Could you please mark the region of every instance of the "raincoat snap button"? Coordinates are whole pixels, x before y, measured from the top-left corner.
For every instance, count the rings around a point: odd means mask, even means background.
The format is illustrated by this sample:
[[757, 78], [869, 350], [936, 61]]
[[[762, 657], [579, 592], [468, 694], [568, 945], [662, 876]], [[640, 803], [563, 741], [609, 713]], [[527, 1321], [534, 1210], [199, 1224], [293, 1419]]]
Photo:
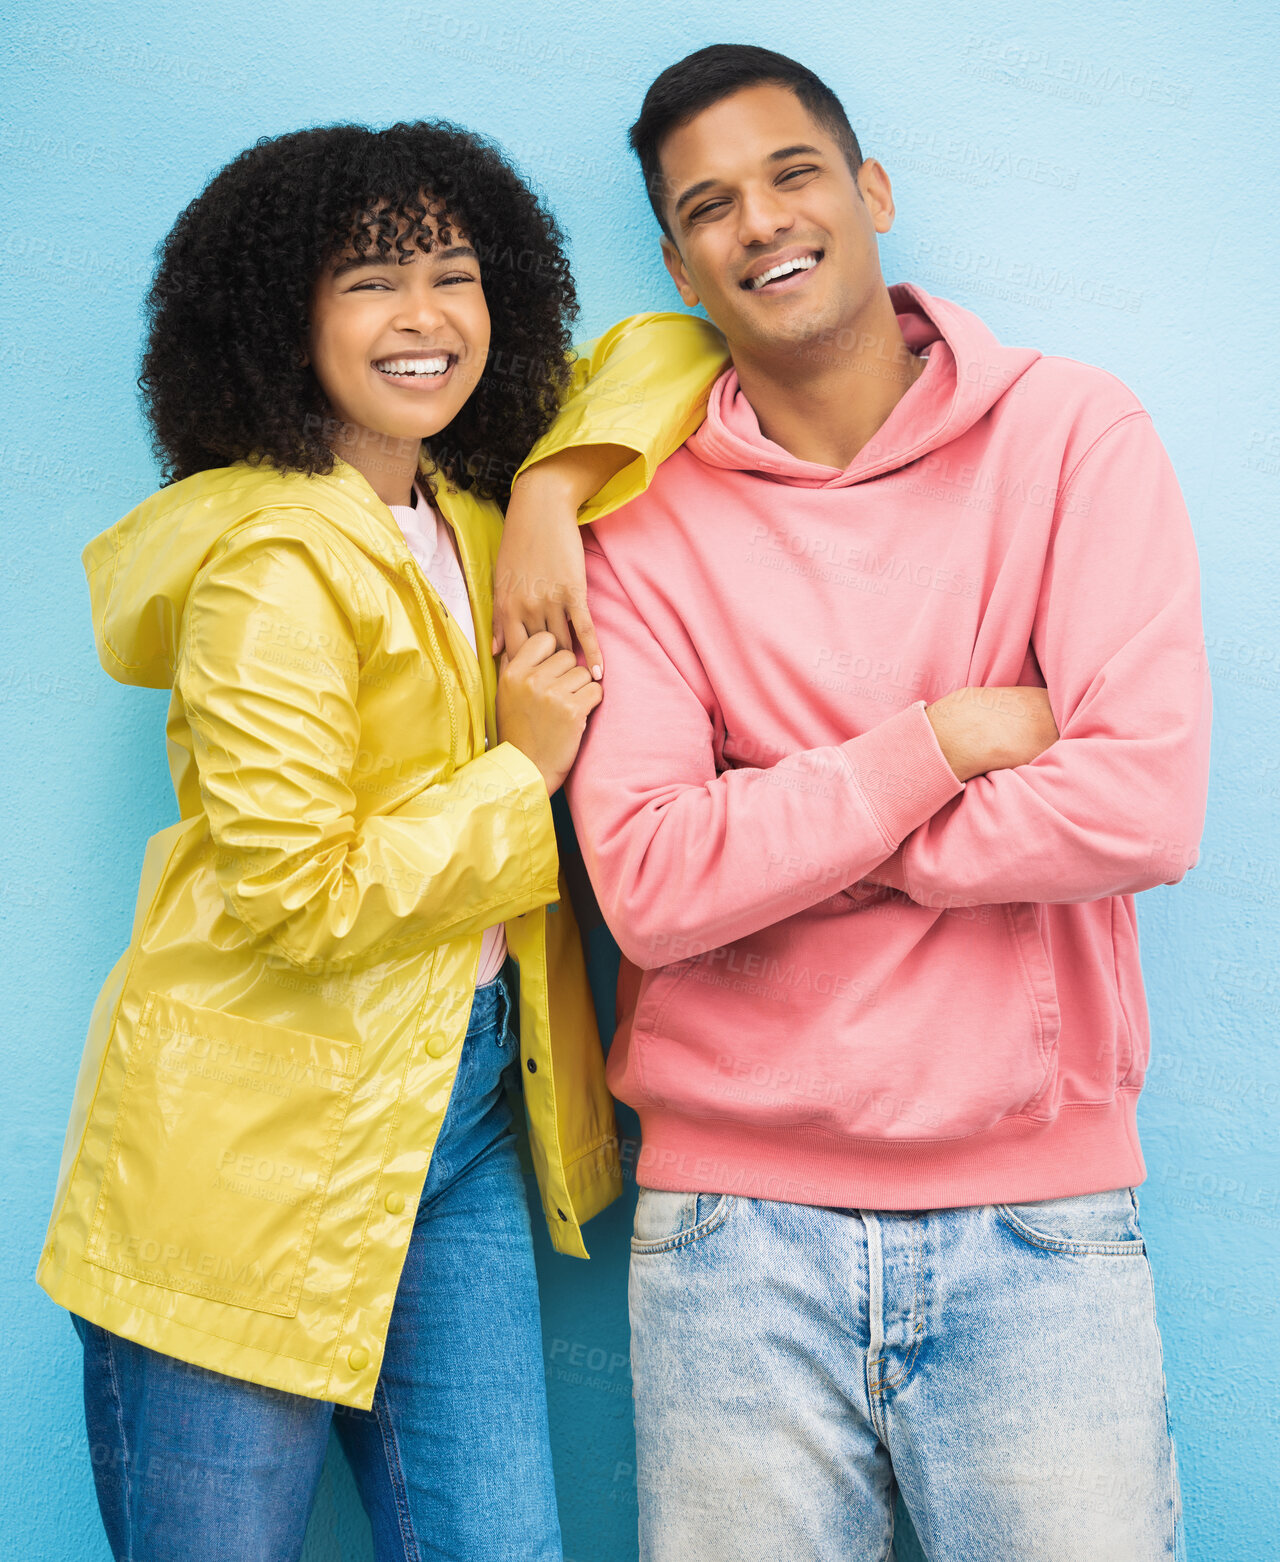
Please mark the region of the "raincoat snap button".
[[405, 1206], [404, 1196], [398, 1192], [391, 1192], [385, 1197], [384, 1204], [387, 1211], [393, 1214], [398, 1214], [402, 1212]]
[[536, 1061], [532, 1058], [529, 1058], [526, 1065], [529, 1072], [532, 1073], [536, 1073], [537, 1067]]
[[354, 1371], [360, 1371], [368, 1365], [370, 1359], [368, 1351], [361, 1347], [356, 1347], [348, 1352], [348, 1361], [350, 1368]]
[[426, 1052], [433, 1058], [438, 1058], [444, 1055], [450, 1048], [450, 1040], [447, 1034], [437, 1032], [428, 1036], [425, 1043]]

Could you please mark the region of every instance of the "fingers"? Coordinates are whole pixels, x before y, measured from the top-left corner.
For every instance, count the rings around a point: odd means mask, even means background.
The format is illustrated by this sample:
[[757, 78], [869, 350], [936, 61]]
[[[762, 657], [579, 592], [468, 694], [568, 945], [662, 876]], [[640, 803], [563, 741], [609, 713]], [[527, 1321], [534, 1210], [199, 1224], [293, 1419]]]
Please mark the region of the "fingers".
[[[579, 665], [574, 652], [556, 648], [546, 658], [541, 658], [531, 680], [546, 688], [553, 684], [576, 688], [579, 682], [591, 682], [589, 670]], [[581, 679], [570, 683], [570, 677], [576, 673], [584, 675]]]
[[558, 650], [554, 635], [545, 630], [538, 630], [530, 635], [522, 624], [517, 633], [523, 637], [514, 651], [509, 649], [508, 660], [512, 670], [526, 675]]
[[539, 627], [544, 627], [555, 636], [557, 647], [567, 651], [572, 651], [572, 642], [568, 619], [563, 607], [556, 603], [547, 602], [544, 607], [544, 623]]
[[564, 673], [557, 681], [557, 687], [563, 687], [569, 694], [574, 694], [584, 688], [596, 686], [589, 670], [577, 663], [575, 658], [573, 666]]
[[[505, 680], [513, 676], [524, 681], [543, 694], [553, 693], [563, 698], [567, 698], [589, 688], [599, 689], [588, 668], [579, 663], [575, 651], [558, 648], [553, 634], [548, 630], [542, 630], [528, 637], [518, 653], [512, 658], [504, 652], [499, 660], [498, 675]], [[599, 701], [598, 692], [586, 708], [593, 708]]]
[[501, 583], [496, 582], [493, 612], [493, 632], [491, 644], [492, 653], [496, 656], [505, 648], [513, 655], [523, 641], [525, 635], [516, 633], [522, 628], [520, 609], [514, 593], [509, 589], [504, 589]]
[[572, 626], [586, 658], [586, 663], [594, 679], [602, 678], [603, 662], [590, 613], [584, 604], [571, 609]]
[[578, 667], [573, 674], [565, 675], [554, 687], [553, 693], [563, 700], [564, 707], [584, 724], [591, 711], [602, 701], [603, 693], [601, 685], [593, 679], [587, 669]]
[[502, 635], [507, 653], [512, 658], [519, 654], [530, 638], [530, 633], [521, 618], [508, 614], [502, 629]]

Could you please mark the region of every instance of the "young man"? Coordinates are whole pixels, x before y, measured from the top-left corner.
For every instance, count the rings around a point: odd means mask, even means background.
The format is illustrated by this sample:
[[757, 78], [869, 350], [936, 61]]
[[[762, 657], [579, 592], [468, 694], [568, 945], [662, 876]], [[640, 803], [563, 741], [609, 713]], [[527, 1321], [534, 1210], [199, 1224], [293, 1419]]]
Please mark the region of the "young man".
[[1195, 861], [1206, 801], [1210, 708], [1193, 537], [1167, 456], [1134, 395], [1103, 371], [1000, 344], [973, 314], [908, 286], [885, 288], [876, 247], [895, 215], [887, 173], [862, 154], [839, 102], [812, 72], [767, 50], [719, 45], [693, 54], [654, 81], [632, 134], [663, 231], [662, 254], [685, 304], [704, 304], [732, 353], [701, 426], [638, 499], [587, 529], [587, 580], [606, 681], [566, 790], [593, 886], [626, 960], [608, 1079], [644, 1128], [630, 1284], [643, 1558], [670, 1562], [877, 1560], [888, 1554], [898, 1488], [930, 1558], [1149, 1562], [1181, 1553], [1180, 1509], [1151, 1282], [1132, 1189], [1145, 1175], [1134, 1117], [1149, 1051], [1133, 894], [1180, 878]]

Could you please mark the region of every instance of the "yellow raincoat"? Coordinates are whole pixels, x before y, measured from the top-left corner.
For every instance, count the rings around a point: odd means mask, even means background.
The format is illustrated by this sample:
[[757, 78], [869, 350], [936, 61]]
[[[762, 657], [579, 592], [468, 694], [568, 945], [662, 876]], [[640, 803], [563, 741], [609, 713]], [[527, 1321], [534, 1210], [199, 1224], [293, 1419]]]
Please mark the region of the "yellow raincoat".
[[[538, 768], [495, 731], [491, 579], [503, 521], [497, 506], [439, 484], [438, 505], [456, 535], [475, 617], [477, 657], [411, 554], [392, 515], [359, 472], [340, 460], [331, 475], [310, 478], [241, 463], [199, 474], [158, 492], [85, 549], [98, 649], [104, 668], [120, 682], [173, 689], [166, 734], [180, 819], [147, 844], [130, 945], [107, 979], [92, 1015], [37, 1281], [55, 1301], [113, 1332], [196, 1365], [298, 1394], [369, 1409], [414, 1215], [460, 1059], [485, 927], [502, 920], [519, 976], [519, 1029], [532, 1158], [556, 1249], [586, 1258], [579, 1227], [621, 1192], [616, 1129], [578, 932], [560, 874], [551, 807]], [[584, 351], [559, 419], [529, 461], [573, 444], [621, 443], [639, 456], [581, 515], [586, 520], [628, 499], [697, 424], [725, 349], [713, 329], [684, 315], [633, 316]]]

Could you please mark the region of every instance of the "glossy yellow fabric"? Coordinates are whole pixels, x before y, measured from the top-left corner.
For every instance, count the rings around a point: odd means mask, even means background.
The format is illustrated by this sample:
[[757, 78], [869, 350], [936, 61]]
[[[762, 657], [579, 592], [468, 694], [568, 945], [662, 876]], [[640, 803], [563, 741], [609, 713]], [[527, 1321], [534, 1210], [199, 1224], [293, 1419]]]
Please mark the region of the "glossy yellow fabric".
[[[495, 732], [490, 583], [503, 520], [497, 507], [437, 484], [439, 506], [455, 532], [476, 617], [477, 657], [406, 546], [395, 520], [358, 471], [339, 460], [332, 475], [309, 478], [242, 463], [200, 474], [157, 493], [84, 550], [101, 661], [120, 682], [173, 689], [166, 733], [180, 820], [147, 844], [130, 945], [106, 981], [91, 1020], [37, 1281], [56, 1301], [110, 1330], [182, 1360], [291, 1392], [369, 1408], [417, 1203], [448, 1102], [468, 1018], [484, 928], [501, 920], [519, 973], [522, 1070], [533, 1160], [552, 1241], [561, 1252], [586, 1257], [579, 1226], [620, 1193], [619, 1147], [579, 936], [560, 872], [550, 803], [536, 766]], [[696, 424], [723, 355], [718, 336], [688, 316], [635, 316], [582, 353], [561, 423], [535, 455], [576, 443], [624, 443], [638, 455], [607, 507], [626, 497]]]

